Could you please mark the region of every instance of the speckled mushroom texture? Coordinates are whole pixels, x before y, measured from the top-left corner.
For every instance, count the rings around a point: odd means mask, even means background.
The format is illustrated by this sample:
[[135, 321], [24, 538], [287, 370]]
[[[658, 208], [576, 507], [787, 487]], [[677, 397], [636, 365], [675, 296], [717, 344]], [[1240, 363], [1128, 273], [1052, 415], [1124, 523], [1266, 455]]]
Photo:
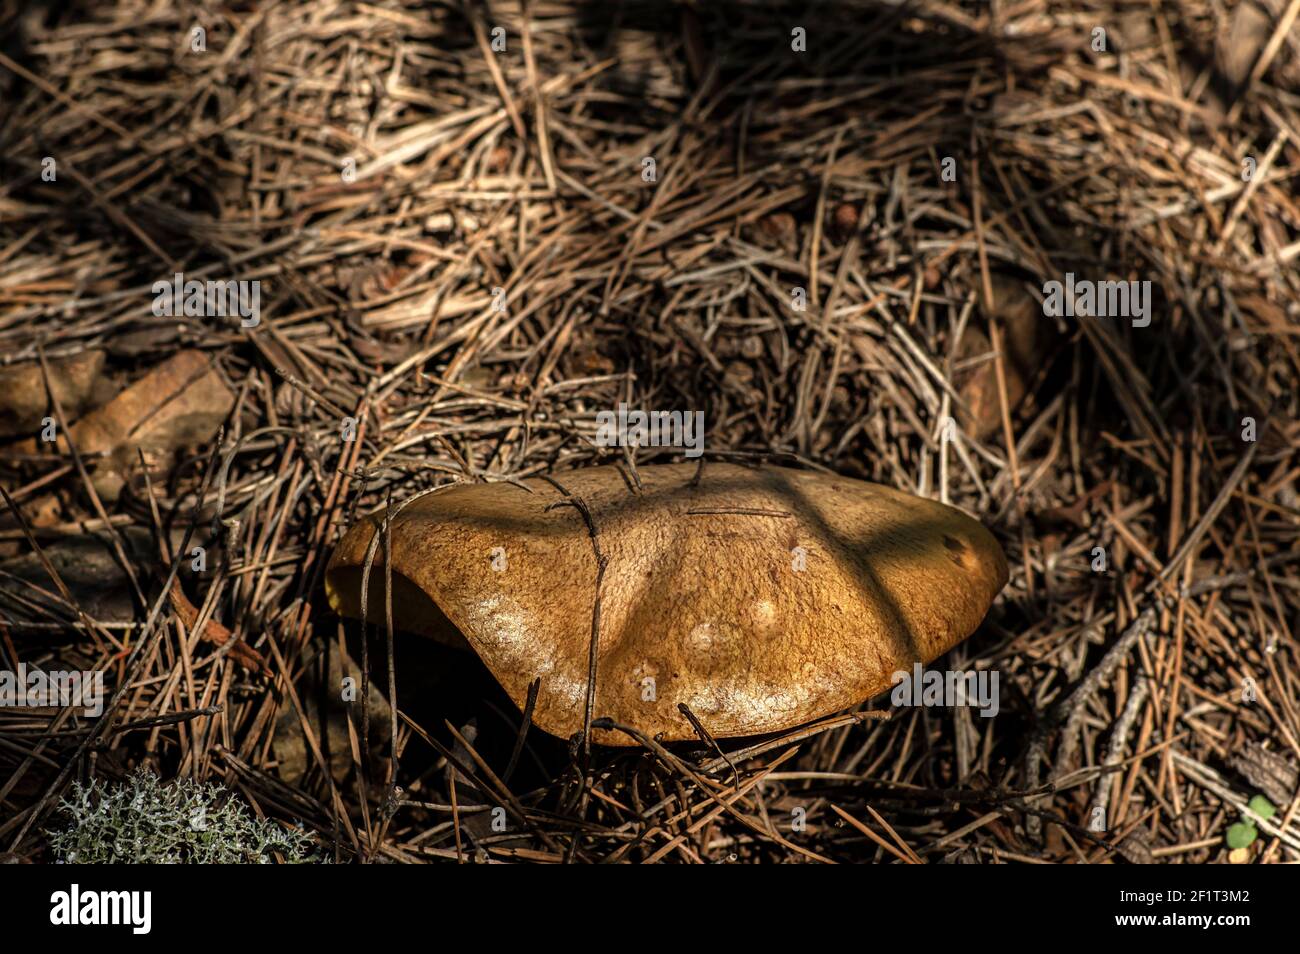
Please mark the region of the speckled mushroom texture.
[[[601, 465], [548, 480], [450, 486], [415, 499], [394, 514], [391, 531], [395, 626], [443, 639], [465, 639], [521, 708], [532, 679], [541, 678], [533, 722], [550, 733], [567, 737], [583, 728], [598, 564], [587, 521], [573, 499], [585, 502], [608, 562], [601, 588], [594, 714], [671, 741], [696, 737], [678, 705], [683, 702], [715, 737], [779, 731], [855, 705], [889, 688], [893, 672], [932, 661], [973, 632], [1009, 576], [1005, 557], [991, 533], [952, 507], [851, 478], [783, 468], [694, 463], [641, 467], [639, 489], [622, 468]], [[383, 520], [376, 513], [351, 528], [334, 552], [325, 580], [331, 604], [341, 613], [359, 618], [361, 579], [370, 542]], [[368, 600], [370, 619], [383, 622], [383, 545], [375, 554]], [[634, 741], [625, 733], [604, 729], [592, 739], [612, 746]]]

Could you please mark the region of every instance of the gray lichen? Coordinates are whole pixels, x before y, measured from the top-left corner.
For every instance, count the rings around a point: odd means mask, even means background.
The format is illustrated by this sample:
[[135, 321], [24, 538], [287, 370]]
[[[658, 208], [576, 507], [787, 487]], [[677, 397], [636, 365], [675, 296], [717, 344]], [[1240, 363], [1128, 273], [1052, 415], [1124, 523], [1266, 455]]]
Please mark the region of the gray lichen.
[[66, 863], [205, 864], [258, 863], [311, 863], [323, 861], [306, 832], [253, 816], [247, 806], [221, 785], [179, 779], [164, 784], [155, 774], [141, 770], [120, 783], [75, 783], [58, 808], [71, 822], [66, 828], [46, 832], [58, 861]]

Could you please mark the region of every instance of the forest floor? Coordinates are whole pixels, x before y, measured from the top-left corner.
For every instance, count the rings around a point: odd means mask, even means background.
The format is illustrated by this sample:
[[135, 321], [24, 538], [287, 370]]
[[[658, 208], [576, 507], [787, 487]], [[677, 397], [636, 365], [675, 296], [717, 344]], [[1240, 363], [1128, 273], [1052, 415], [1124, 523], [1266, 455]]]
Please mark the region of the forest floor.
[[[341, 860], [783, 862], [1275, 862], [1300, 860], [1300, 396], [1300, 1], [850, 0], [825, 4], [337, 1], [0, 3], [0, 655], [4, 667], [104, 673], [105, 710], [0, 708], [0, 852], [46, 862], [71, 784], [149, 769], [163, 778], [221, 782], [269, 820], [302, 824], [324, 854]], [[356, 516], [446, 482], [519, 479], [621, 458], [593, 441], [595, 411], [619, 405], [705, 411], [708, 458], [768, 457], [880, 483], [957, 505], [996, 534], [1011, 576], [981, 627], [943, 665], [1000, 674], [999, 713], [863, 702], [889, 719], [842, 715], [775, 737], [661, 747], [584, 748], [533, 729], [476, 658], [400, 632], [392, 645], [398, 699], [385, 692], [390, 650], [383, 632], [332, 614], [321, 581], [332, 548]], [[1052, 281], [1135, 281], [1129, 315], [1052, 315]], [[259, 283], [226, 317], [189, 314], [161, 283], [184, 280]], [[326, 690], [347, 672], [361, 676], [370, 724]], [[680, 451], [644, 448], [637, 463], [666, 462]]]

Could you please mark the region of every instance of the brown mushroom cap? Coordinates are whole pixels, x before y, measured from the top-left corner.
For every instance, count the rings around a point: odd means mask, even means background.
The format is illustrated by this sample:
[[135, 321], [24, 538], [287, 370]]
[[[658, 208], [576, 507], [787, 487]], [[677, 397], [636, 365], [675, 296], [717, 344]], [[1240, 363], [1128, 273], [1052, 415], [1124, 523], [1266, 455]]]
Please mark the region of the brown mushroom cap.
[[[992, 535], [976, 521], [946, 505], [859, 480], [785, 468], [708, 464], [696, 485], [694, 464], [641, 467], [639, 492], [619, 468], [606, 465], [564, 474], [557, 481], [588, 508], [608, 564], [601, 588], [595, 714], [671, 741], [696, 737], [677, 704], [684, 703], [712, 735], [723, 737], [779, 731], [855, 705], [890, 687], [892, 673], [935, 659], [974, 631], [1009, 576], [1005, 557]], [[394, 625], [444, 639], [460, 633], [521, 708], [531, 680], [542, 678], [533, 721], [545, 731], [567, 737], [583, 728], [597, 568], [595, 552], [584, 515], [549, 481], [537, 477], [521, 483], [458, 484], [415, 499], [392, 517]], [[359, 618], [361, 581], [370, 540], [382, 523], [382, 512], [359, 521], [341, 540], [326, 571], [330, 604], [342, 614]], [[383, 621], [383, 545], [375, 553], [368, 606], [371, 621]], [[631, 744], [624, 733], [598, 730], [592, 738], [604, 744]]]

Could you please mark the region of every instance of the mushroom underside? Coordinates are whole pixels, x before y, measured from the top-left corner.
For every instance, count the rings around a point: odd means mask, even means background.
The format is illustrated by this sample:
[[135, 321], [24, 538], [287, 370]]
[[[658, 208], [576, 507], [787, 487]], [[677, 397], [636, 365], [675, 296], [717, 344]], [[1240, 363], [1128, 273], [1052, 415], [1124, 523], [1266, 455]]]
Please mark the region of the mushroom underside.
[[[431, 638], [446, 646], [463, 651], [473, 651], [473, 647], [464, 634], [449, 618], [435, 598], [405, 575], [394, 569], [391, 575], [392, 591], [393, 624], [395, 629]], [[334, 609], [341, 615], [356, 619], [362, 619], [362, 594], [363, 567], [341, 566], [329, 570], [326, 577], [327, 594]], [[385, 574], [381, 566], [372, 568], [366, 602], [366, 618], [371, 625], [386, 627]]]

